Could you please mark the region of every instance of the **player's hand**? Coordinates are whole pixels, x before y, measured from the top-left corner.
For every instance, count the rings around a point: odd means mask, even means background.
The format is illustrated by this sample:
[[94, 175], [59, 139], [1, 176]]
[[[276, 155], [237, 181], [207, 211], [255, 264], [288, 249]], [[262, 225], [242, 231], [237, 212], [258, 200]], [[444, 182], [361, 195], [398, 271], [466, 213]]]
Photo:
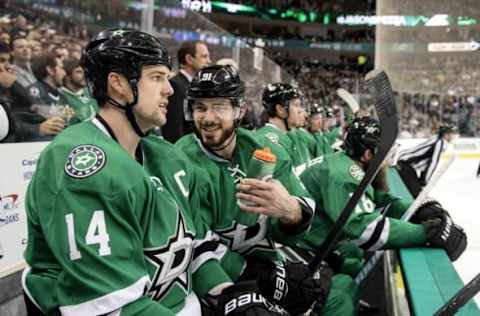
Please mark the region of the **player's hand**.
[[445, 215], [449, 216], [448, 212], [445, 210], [439, 202], [433, 199], [429, 199], [421, 204], [410, 219], [410, 222], [418, 224], [425, 221], [436, 218], [440, 218]]
[[290, 195], [283, 185], [279, 181], [272, 179], [269, 182], [255, 179], [247, 178], [242, 180], [237, 186], [239, 192], [235, 195], [239, 199], [251, 202], [253, 205], [240, 205], [240, 209], [243, 211], [262, 214], [271, 217], [279, 218], [282, 223], [286, 225], [294, 225], [302, 221], [302, 213], [300, 204], [297, 199]]
[[63, 131], [63, 130], [65, 126], [65, 121], [60, 117], [51, 117], [40, 124], [39, 129], [39, 133], [41, 136], [50, 135], [56, 135]]
[[262, 294], [270, 301], [283, 307], [293, 315], [299, 315], [305, 313], [315, 304], [317, 309], [321, 309], [325, 303], [330, 290], [333, 273], [331, 269], [324, 263], [317, 272], [312, 273], [307, 265], [302, 263], [269, 263], [264, 267], [258, 269], [262, 270], [257, 281]]
[[1, 86], [6, 89], [10, 88], [16, 80], [17, 79], [16, 75], [12, 70], [10, 67], [3, 65], [0, 64], [0, 86]]
[[426, 221], [422, 223], [426, 229], [427, 237], [427, 246], [442, 248], [446, 251], [451, 261], [454, 261], [459, 258], [466, 248], [467, 244], [467, 237], [463, 229], [459, 226], [453, 223], [452, 219], [448, 215], [444, 215]]

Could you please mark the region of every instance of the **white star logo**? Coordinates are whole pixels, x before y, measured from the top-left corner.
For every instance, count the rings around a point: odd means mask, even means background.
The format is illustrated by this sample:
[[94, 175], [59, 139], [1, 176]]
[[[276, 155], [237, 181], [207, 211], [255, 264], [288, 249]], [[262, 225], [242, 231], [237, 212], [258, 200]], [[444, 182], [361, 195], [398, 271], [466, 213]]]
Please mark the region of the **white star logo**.
[[271, 250], [275, 249], [274, 243], [266, 236], [268, 228], [267, 225], [267, 217], [264, 215], [260, 215], [256, 224], [249, 227], [236, 222], [228, 229], [216, 230], [222, 240], [227, 243], [227, 246], [233, 250], [243, 254], [248, 254], [257, 249], [267, 250]]
[[147, 293], [155, 300], [161, 300], [167, 294], [169, 289], [176, 283], [188, 295], [189, 285], [189, 276], [188, 269], [191, 259], [193, 251], [193, 234], [188, 231], [180, 210], [181, 209], [177, 209], [177, 226], [175, 235], [170, 236], [167, 245], [157, 248], [147, 248], [143, 250], [147, 260], [156, 267], [156, 270], [153, 279], [152, 285]]

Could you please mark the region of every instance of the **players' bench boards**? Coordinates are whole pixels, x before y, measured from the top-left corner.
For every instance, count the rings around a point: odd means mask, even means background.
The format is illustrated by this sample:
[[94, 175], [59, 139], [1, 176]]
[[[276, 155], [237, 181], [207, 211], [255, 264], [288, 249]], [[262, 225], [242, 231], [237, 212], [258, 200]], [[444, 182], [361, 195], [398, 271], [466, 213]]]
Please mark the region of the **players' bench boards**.
[[[418, 316], [431, 316], [455, 294], [461, 289], [464, 285], [453, 265], [444, 251], [439, 249], [423, 248], [413, 248], [409, 249], [400, 249], [399, 255], [410, 304], [412, 314]], [[391, 168], [388, 175], [391, 193], [413, 201], [413, 199], [411, 195], [405, 186], [400, 177], [395, 169]], [[480, 315], [480, 310], [472, 300], [458, 311], [456, 315], [463, 316], [476, 316]]]

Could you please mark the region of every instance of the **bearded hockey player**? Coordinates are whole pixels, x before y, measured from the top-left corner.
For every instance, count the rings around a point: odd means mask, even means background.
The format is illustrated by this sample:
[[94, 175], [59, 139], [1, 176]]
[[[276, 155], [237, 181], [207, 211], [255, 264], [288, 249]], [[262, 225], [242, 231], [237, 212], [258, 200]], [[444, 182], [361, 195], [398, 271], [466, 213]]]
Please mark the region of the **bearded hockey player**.
[[[409, 223], [399, 220], [410, 204], [388, 193], [388, 187], [386, 177], [386, 168], [384, 167], [372, 184], [368, 188], [344, 228], [345, 240], [350, 240], [366, 251], [423, 246], [443, 248], [452, 261], [457, 259], [465, 249], [467, 240], [464, 232], [459, 226], [454, 224], [448, 213], [436, 202], [428, 202], [420, 207]], [[312, 228], [300, 245], [303, 248], [310, 250], [317, 248], [323, 241], [345, 205], [361, 181], [365, 171], [375, 155], [375, 151], [379, 141], [380, 129], [378, 122], [370, 117], [356, 118], [348, 128], [344, 143], [345, 151], [324, 156], [323, 161], [308, 168], [301, 176], [302, 181], [317, 203], [316, 211]]]
[[[198, 240], [197, 235], [202, 228], [197, 226], [186, 209], [188, 205], [182, 201], [178, 201], [168, 192], [160, 179], [150, 174], [148, 168], [155, 169], [139, 143], [153, 127], [164, 125], [167, 100], [173, 92], [168, 80], [171, 64], [167, 50], [155, 37], [139, 31], [127, 29], [116, 29], [101, 32], [86, 47], [83, 63], [93, 95], [101, 106], [100, 112], [94, 119], [71, 127], [58, 136], [41, 154], [36, 172], [28, 188], [26, 200], [26, 209], [28, 220], [28, 243], [24, 258], [29, 266], [24, 272], [24, 288], [29, 315], [55, 314], [74, 315], [201, 315], [200, 303], [193, 291], [196, 275], [207, 271], [198, 256], [203, 254], [205, 237]], [[230, 281], [225, 273], [216, 275], [219, 284]]]
[[[279, 315], [278, 310], [274, 311], [263, 303], [251, 301], [241, 306], [235, 303], [243, 296], [264, 295], [271, 302], [281, 306], [294, 315], [300, 314], [306, 311], [316, 302], [318, 308], [325, 303], [330, 288], [330, 273], [328, 268], [323, 268], [313, 278], [305, 264], [285, 264], [275, 260], [281, 260], [275, 248], [274, 242], [293, 244], [303, 236], [312, 216], [312, 205], [298, 178], [292, 173], [290, 160], [282, 150], [259, 138], [252, 132], [238, 127], [244, 110], [243, 89], [238, 73], [232, 66], [217, 66], [204, 67], [194, 78], [187, 92], [186, 119], [193, 120], [196, 128], [195, 134], [186, 135], [176, 143], [186, 154], [202, 175], [205, 182], [202, 187], [206, 196], [202, 210], [195, 213], [204, 217], [210, 227], [232, 251], [227, 254], [222, 262], [225, 269], [237, 283], [225, 290], [219, 304], [225, 306], [224, 313], [230, 315]], [[269, 146], [277, 159], [276, 165], [273, 175], [274, 181], [265, 181], [246, 178], [247, 168], [254, 151]], [[238, 199], [249, 202], [254, 205], [239, 204]], [[278, 284], [285, 284], [285, 287], [278, 288]]]

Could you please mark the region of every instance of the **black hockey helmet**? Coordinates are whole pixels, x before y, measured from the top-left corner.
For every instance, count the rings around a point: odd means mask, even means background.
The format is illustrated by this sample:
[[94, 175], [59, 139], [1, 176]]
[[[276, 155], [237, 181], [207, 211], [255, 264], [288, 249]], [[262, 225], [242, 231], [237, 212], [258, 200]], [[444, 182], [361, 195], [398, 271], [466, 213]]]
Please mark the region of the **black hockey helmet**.
[[324, 107], [325, 111], [325, 114], [327, 118], [333, 118], [335, 116], [334, 113], [334, 109], [330, 106], [326, 106]]
[[353, 159], [356, 160], [360, 158], [364, 154], [365, 150], [370, 149], [374, 154], [380, 139], [380, 126], [377, 120], [369, 116], [363, 116], [365, 117], [355, 118], [348, 127], [344, 141], [344, 146], [346, 154]]
[[[82, 58], [82, 64], [84, 68], [86, 79], [93, 96], [97, 101], [101, 105], [107, 101], [112, 104], [125, 110], [130, 122], [135, 130], [140, 136], [144, 136], [133, 118], [132, 107], [138, 102], [138, 89], [137, 85], [141, 75], [143, 65], [164, 65], [171, 70], [171, 59], [164, 45], [155, 37], [147, 33], [132, 29], [120, 28], [106, 30], [101, 32], [91, 40], [85, 49]], [[122, 74], [129, 80], [133, 93], [134, 98], [133, 102], [124, 106], [113, 100], [107, 94], [107, 80], [109, 72], [114, 72]]]
[[448, 133], [453, 133], [457, 131], [457, 127], [455, 123], [451, 121], [445, 121], [443, 122], [442, 122], [438, 130], [438, 135], [441, 137]]
[[276, 105], [279, 104], [285, 106], [288, 111], [289, 101], [296, 98], [302, 98], [302, 94], [298, 88], [290, 84], [286, 83], [269, 83], [265, 88], [263, 92], [262, 99], [262, 104], [269, 116], [275, 116], [276, 112]]
[[231, 100], [233, 107], [240, 107], [245, 106], [244, 95], [245, 89], [244, 84], [240, 79], [239, 73], [236, 68], [230, 65], [212, 65], [201, 69], [192, 80], [187, 90], [184, 105], [185, 120], [193, 120], [192, 109], [193, 102], [197, 99], [214, 98], [227, 98]]
[[310, 108], [310, 115], [312, 116], [317, 114], [321, 114], [322, 116], [326, 116], [326, 112], [325, 107], [321, 105], [318, 103], [313, 103]]

